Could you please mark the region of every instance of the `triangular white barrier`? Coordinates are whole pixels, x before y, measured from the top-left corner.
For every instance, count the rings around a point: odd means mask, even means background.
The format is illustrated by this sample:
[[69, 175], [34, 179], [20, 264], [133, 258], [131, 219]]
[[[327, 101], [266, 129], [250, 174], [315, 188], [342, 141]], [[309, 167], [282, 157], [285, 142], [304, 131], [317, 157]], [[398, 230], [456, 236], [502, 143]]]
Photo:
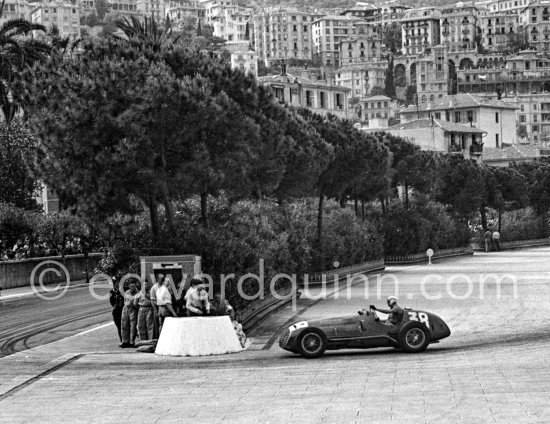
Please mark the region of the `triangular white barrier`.
[[166, 318], [156, 348], [155, 353], [159, 355], [170, 356], [200, 356], [222, 354], [238, 352], [242, 351], [243, 349], [236, 334], [229, 316], [213, 317]]

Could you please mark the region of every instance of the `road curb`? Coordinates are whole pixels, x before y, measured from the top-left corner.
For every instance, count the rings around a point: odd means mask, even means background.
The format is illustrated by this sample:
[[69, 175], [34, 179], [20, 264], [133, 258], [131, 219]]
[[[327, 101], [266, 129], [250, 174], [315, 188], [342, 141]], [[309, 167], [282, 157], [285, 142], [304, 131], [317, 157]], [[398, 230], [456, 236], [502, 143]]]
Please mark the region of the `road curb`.
[[[56, 284], [59, 288], [55, 290], [43, 290], [23, 292], [21, 293], [9, 295], [3, 295], [0, 289], [0, 301], [14, 300], [19, 298], [31, 296], [35, 296], [41, 293], [54, 293], [60, 291], [64, 289], [60, 284]], [[79, 284], [70, 285], [67, 290], [78, 288], [85, 287], [89, 285], [88, 283], [77, 283]], [[11, 290], [9, 289], [5, 289], [2, 291]]]

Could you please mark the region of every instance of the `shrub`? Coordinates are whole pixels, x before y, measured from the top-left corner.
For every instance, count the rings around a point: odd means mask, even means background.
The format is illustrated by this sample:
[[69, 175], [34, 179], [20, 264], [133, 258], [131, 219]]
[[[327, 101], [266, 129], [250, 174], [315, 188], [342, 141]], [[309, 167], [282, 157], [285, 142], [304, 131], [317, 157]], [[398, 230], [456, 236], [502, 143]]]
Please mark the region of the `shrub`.
[[468, 225], [459, 220], [453, 218], [445, 209], [443, 205], [432, 202], [427, 203], [412, 203], [408, 210], [401, 204], [394, 205], [382, 225], [385, 241], [384, 247], [386, 255], [404, 255], [424, 252], [429, 248], [439, 250], [457, 247], [462, 247], [468, 245], [471, 235]]

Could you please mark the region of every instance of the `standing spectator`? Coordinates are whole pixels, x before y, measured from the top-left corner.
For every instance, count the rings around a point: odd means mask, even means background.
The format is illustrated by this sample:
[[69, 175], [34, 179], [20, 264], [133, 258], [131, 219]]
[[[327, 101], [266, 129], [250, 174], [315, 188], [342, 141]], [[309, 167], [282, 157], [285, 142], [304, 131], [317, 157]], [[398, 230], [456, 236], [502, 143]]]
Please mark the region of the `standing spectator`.
[[154, 316], [150, 293], [151, 284], [145, 280], [142, 290], [135, 295], [134, 306], [138, 308], [137, 327], [138, 334], [140, 341], [153, 339], [154, 327]]
[[159, 311], [159, 337], [162, 330], [162, 326], [166, 317], [175, 317], [177, 316], [173, 308], [172, 303], [172, 295], [170, 292], [167, 281], [164, 277], [159, 283], [160, 286], [157, 291], [156, 296], [157, 303]]
[[113, 289], [110, 290], [110, 294], [109, 298], [112, 308], [112, 312], [113, 320], [117, 328], [120, 341], [122, 342], [121, 327], [121, 322], [122, 312], [124, 305], [124, 298], [120, 292], [118, 288], [115, 280], [113, 278]]
[[208, 294], [204, 286], [202, 279], [198, 278], [193, 278], [190, 283], [191, 287], [187, 292], [185, 296], [186, 302], [187, 315], [191, 317], [192, 316], [200, 316], [210, 314], [211, 306], [208, 299]]
[[158, 339], [159, 335], [159, 309], [157, 303], [157, 292], [159, 288], [162, 284], [164, 277], [161, 273], [158, 277], [159, 281], [154, 280], [156, 281], [151, 288], [150, 293], [150, 298], [153, 310], [154, 322], [153, 335], [153, 339]]
[[488, 252], [491, 250], [492, 231], [491, 230], [489, 227], [485, 233], [484, 232], [485, 251]]
[[121, 321], [122, 331], [122, 343], [120, 347], [125, 348], [134, 347], [136, 335], [137, 319], [137, 309], [134, 304], [135, 297], [138, 293], [137, 284], [135, 280], [130, 280], [129, 289], [124, 294], [124, 307], [122, 311], [122, 317]]
[[498, 251], [502, 250], [501, 249], [500, 240], [500, 234], [496, 229], [492, 234], [492, 241], [494, 248]]

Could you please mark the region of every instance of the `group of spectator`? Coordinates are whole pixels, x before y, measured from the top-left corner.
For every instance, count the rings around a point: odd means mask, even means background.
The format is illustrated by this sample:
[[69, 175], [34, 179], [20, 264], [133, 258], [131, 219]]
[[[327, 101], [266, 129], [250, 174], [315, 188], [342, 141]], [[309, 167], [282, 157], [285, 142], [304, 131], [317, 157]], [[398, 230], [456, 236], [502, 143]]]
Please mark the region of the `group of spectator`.
[[484, 234], [485, 252], [489, 252], [492, 250], [500, 251], [501, 247], [500, 242], [500, 234], [497, 230], [493, 230], [489, 227]]
[[[26, 239], [18, 239], [12, 248], [5, 239], [1, 241], [0, 252], [0, 260], [4, 261], [13, 260], [22, 260], [30, 258], [52, 256], [59, 255], [59, 250], [50, 248], [46, 243], [41, 242], [31, 243], [29, 239], [25, 238]], [[68, 242], [64, 249], [64, 254], [72, 254], [81, 253], [80, 245], [79, 247], [77, 242]]]
[[136, 339], [143, 341], [157, 340], [160, 335], [165, 318], [171, 317], [221, 316], [226, 315], [230, 317], [237, 335], [242, 346], [245, 346], [246, 338], [241, 325], [236, 321], [234, 310], [227, 300], [221, 298], [220, 294], [216, 294], [210, 300], [206, 286], [201, 278], [193, 278], [190, 282], [189, 288], [174, 293], [173, 286], [169, 284], [170, 280], [160, 275], [154, 285], [145, 280], [144, 287], [139, 287], [140, 283], [137, 279], [127, 280], [128, 286], [123, 293], [120, 293], [116, 280], [110, 294], [110, 301], [112, 308], [113, 319], [117, 327], [122, 349], [135, 347]]

